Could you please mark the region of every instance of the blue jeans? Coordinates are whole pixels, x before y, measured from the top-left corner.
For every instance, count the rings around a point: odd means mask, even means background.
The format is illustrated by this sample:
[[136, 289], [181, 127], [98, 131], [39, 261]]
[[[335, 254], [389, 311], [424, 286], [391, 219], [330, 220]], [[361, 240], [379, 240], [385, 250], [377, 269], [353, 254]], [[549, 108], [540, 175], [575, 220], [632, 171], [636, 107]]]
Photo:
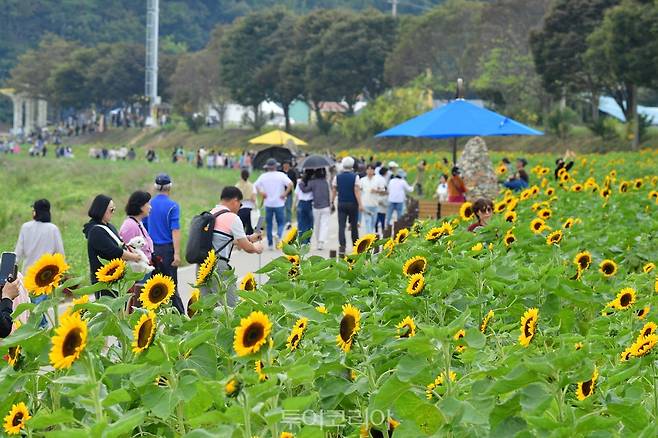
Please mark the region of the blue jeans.
[[377, 219], [378, 206], [366, 206], [365, 211], [363, 215], [365, 228], [366, 234], [375, 233], [375, 230]]
[[400, 202], [399, 203], [389, 202], [389, 203], [386, 216], [386, 220], [387, 224], [391, 224], [392, 222], [392, 216], [394, 211], [397, 212], [397, 216], [396, 220], [400, 220], [403, 214], [404, 208], [404, 203]]
[[519, 191], [528, 187], [528, 183], [521, 179], [515, 179], [507, 181], [504, 184], [505, 187], [513, 190], [514, 191]]
[[268, 246], [273, 246], [273, 236], [272, 232], [273, 228], [273, 220], [275, 217], [277, 224], [277, 234], [280, 240], [283, 235], [284, 228], [285, 224], [285, 207], [265, 207], [266, 215], [267, 234]]
[[[31, 297], [30, 298], [30, 299], [33, 304], [38, 304], [44, 301], [48, 298], [48, 295], [43, 295]], [[46, 328], [48, 324], [48, 321], [45, 315], [43, 315], [41, 320], [39, 324], [39, 328]]]
[[[299, 201], [297, 207], [297, 212], [298, 234], [300, 237], [306, 232], [313, 229], [313, 218], [312, 201]], [[310, 240], [310, 238], [301, 242], [303, 243], [308, 243]]]
[[292, 221], [292, 200], [293, 196], [291, 192], [287, 197], [285, 203], [285, 223], [291, 223]]

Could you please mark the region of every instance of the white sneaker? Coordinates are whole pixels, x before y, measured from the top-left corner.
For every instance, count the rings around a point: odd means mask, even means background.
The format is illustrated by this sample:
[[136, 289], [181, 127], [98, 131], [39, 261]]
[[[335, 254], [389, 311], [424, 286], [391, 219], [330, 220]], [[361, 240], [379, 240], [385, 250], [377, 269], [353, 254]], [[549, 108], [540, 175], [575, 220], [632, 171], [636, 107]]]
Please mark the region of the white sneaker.
[[278, 235], [274, 235], [273, 237], [274, 247], [278, 248], [279, 243], [280, 239]]
[[325, 249], [322, 247], [324, 246], [324, 242], [319, 242], [317, 246], [317, 250], [321, 251], [321, 250]]

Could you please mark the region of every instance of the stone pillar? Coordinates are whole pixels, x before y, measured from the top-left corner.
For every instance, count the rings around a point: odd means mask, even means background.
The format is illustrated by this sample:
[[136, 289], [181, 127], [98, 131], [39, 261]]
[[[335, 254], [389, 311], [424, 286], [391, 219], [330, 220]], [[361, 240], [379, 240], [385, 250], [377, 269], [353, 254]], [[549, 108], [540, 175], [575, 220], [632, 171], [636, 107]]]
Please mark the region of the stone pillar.
[[456, 164], [462, 172], [462, 176], [468, 191], [466, 194], [467, 200], [472, 202], [480, 198], [487, 198], [492, 200], [496, 198], [499, 192], [499, 187], [494, 169], [491, 161], [489, 157], [487, 148], [483, 139], [479, 137], [474, 137], [468, 141], [461, 156]]
[[39, 128], [43, 128], [47, 127], [47, 101], [40, 99], [37, 101], [37, 105], [36, 126]]
[[25, 136], [29, 136], [34, 129], [34, 102], [32, 98], [27, 98], [24, 100], [25, 104], [25, 115], [24, 113], [25, 120], [23, 128], [23, 132]]
[[12, 100], [13, 104], [13, 125], [12, 134], [18, 135], [22, 132], [23, 118], [23, 105], [24, 99], [19, 95], [11, 95]]

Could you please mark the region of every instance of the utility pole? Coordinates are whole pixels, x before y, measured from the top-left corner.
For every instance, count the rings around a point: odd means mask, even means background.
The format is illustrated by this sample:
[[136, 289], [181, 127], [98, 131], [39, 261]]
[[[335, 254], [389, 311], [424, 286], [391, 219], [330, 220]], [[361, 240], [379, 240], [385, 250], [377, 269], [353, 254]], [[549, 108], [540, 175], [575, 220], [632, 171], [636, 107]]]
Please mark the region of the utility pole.
[[145, 94], [149, 99], [149, 107], [147, 115], [147, 124], [154, 126], [158, 124], [156, 110], [157, 105], [161, 102], [158, 93], [158, 50], [159, 28], [159, 0], [147, 0], [146, 40], [146, 57], [145, 80]]
[[388, 0], [389, 3], [391, 3], [392, 7], [391, 13], [392, 11], [392, 17], [397, 17], [397, 12], [398, 0]]

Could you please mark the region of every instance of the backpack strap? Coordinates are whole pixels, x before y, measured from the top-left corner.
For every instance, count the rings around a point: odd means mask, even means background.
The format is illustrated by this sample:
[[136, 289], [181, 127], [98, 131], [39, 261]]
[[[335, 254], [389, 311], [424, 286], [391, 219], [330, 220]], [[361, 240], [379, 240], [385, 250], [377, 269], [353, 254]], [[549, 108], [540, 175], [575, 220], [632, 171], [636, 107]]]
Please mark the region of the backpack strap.
[[110, 237], [117, 243], [117, 245], [123, 248], [124, 247], [124, 243], [110, 228], [105, 225], [99, 224], [94, 225], [105, 230]]

